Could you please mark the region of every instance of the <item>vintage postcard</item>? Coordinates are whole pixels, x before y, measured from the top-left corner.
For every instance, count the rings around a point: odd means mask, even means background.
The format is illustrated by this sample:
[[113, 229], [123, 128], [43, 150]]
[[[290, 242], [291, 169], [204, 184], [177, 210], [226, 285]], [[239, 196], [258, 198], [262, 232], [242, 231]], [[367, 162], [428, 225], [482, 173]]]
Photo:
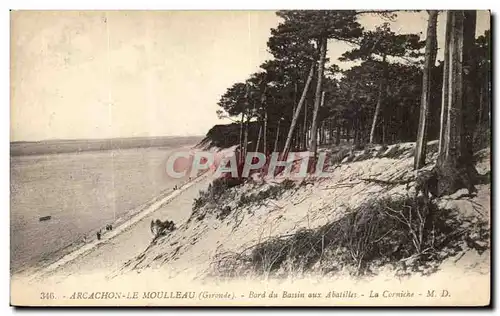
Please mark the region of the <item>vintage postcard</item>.
[[491, 291], [491, 175], [491, 38], [490, 11], [430, 10], [136, 11], [14, 11], [10, 13], [11, 26], [10, 185], [10, 247], [11, 305], [18, 306], [489, 306]]

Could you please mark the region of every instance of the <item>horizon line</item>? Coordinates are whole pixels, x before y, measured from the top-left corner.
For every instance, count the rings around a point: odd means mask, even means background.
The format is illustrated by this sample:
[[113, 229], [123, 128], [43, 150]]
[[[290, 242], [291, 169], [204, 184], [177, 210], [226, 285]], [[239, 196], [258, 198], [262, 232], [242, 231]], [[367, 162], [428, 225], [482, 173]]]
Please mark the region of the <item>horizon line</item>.
[[54, 138], [34, 140], [10, 140], [10, 144], [19, 143], [38, 143], [46, 142], [69, 141], [104, 141], [108, 140], [127, 139], [136, 139], [159, 138], [163, 138], [186, 137], [206, 137], [206, 135], [196, 135], [165, 135], [143, 136], [138, 136], [118, 137], [96, 138]]

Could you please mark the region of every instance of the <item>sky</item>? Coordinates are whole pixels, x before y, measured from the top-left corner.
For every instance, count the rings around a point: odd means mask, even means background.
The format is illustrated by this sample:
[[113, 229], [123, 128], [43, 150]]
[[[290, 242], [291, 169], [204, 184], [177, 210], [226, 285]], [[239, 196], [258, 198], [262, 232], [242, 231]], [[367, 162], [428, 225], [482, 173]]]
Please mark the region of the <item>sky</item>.
[[[273, 11], [12, 11], [11, 17], [11, 141], [31, 141], [53, 139], [76, 139], [184, 135], [203, 135], [215, 124], [228, 123], [216, 117], [217, 103], [223, 93], [235, 82], [242, 82], [252, 73], [259, 70], [259, 64], [272, 57], [267, 51], [266, 43], [272, 28], [277, 26], [280, 21]], [[402, 12], [391, 25], [392, 29], [401, 33], [421, 33], [425, 38], [427, 14]], [[339, 65], [337, 58], [345, 51], [353, 47], [349, 44], [331, 40], [328, 49], [328, 58]], [[445, 18], [441, 13], [438, 20], [438, 59], [442, 58]], [[365, 15], [359, 21], [365, 28], [372, 29], [385, 22], [380, 17]], [[489, 13], [481, 10], [478, 14], [477, 34], [482, 34], [489, 26]], [[343, 63], [341, 67], [345, 69], [353, 64]]]

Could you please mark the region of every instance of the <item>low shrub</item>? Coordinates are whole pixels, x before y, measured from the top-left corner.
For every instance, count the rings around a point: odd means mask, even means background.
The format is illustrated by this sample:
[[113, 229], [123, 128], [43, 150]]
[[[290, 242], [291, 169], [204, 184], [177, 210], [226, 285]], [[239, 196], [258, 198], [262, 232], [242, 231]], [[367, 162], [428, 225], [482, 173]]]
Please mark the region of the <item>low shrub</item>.
[[202, 220], [205, 218], [207, 211], [211, 211], [216, 210], [220, 212], [217, 215], [218, 218], [224, 218], [231, 212], [230, 208], [221, 208], [220, 206], [227, 200], [231, 198], [234, 194], [230, 189], [242, 184], [244, 180], [237, 178], [217, 178], [211, 183], [209, 185], [206, 190], [200, 190], [198, 197], [194, 199], [191, 216], [188, 220], [189, 223], [194, 217], [198, 220]]
[[239, 185], [243, 183], [243, 180], [236, 178], [217, 178], [210, 184], [206, 190], [201, 190], [199, 193], [199, 197], [194, 199], [193, 210], [196, 210], [206, 205], [217, 205], [227, 190], [231, 188]]

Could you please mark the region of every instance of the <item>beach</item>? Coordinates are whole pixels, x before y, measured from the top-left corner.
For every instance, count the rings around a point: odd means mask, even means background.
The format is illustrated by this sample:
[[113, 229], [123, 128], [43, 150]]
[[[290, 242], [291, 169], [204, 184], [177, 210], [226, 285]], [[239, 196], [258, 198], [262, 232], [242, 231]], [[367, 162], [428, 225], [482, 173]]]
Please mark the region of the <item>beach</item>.
[[[179, 186], [187, 182], [186, 178], [176, 179], [168, 176], [165, 171], [165, 161], [174, 150], [189, 150], [190, 146], [168, 147], [134, 148], [52, 154], [11, 156], [11, 273], [30, 271], [47, 265], [63, 255], [96, 239], [96, 232], [100, 230], [106, 234], [105, 225], [118, 226], [141, 211], [143, 205], [172, 191], [175, 186]], [[41, 217], [50, 217], [42, 222]]]

